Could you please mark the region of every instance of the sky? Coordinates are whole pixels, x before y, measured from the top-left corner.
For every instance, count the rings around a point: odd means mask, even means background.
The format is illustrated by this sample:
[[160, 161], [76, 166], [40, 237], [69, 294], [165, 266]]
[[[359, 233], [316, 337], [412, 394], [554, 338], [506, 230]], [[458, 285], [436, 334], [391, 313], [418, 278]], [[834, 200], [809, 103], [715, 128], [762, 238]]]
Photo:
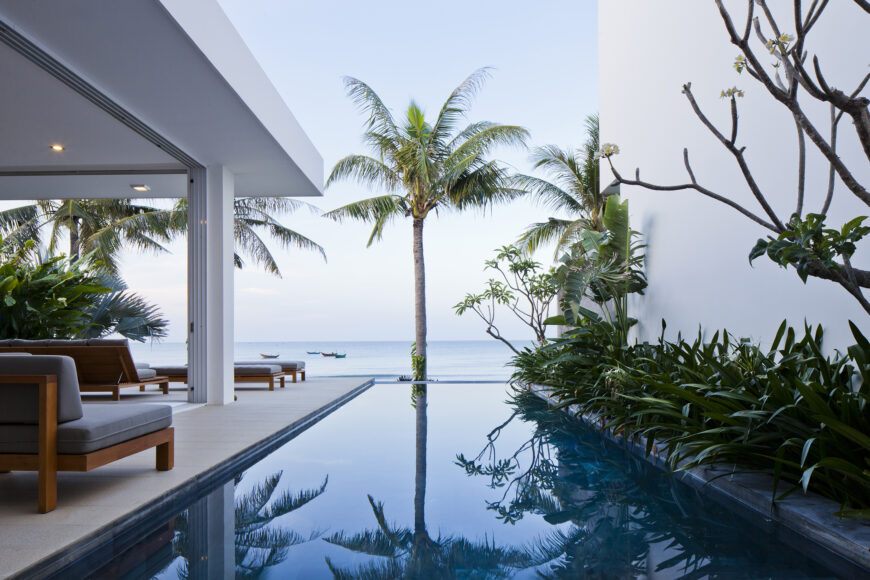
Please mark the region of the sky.
[[[446, 0], [435, 3], [399, 1], [352, 2], [348, 1], [220, 0], [222, 6], [324, 159], [326, 175], [338, 159], [352, 153], [367, 153], [361, 141], [364, 119], [344, 92], [342, 77], [353, 76], [372, 86], [395, 115], [415, 99], [433, 119], [450, 92], [475, 69], [492, 66], [492, 75], [472, 107], [468, 121], [485, 120], [523, 126], [531, 132], [530, 145], [556, 144], [566, 147], [583, 143], [583, 118], [597, 111], [597, 0], [469, 1]], [[383, 240], [366, 249], [370, 227], [363, 224], [338, 224], [321, 218], [318, 212], [301, 211], [282, 219], [284, 224], [324, 246], [328, 261], [313, 253], [274, 249], [282, 275], [280, 279], [249, 267], [235, 274], [235, 341], [300, 341], [413, 340], [411, 220], [398, 220], [386, 230]], [[451, 308], [468, 293], [480, 291], [490, 274], [482, 269], [496, 248], [514, 241], [528, 224], [546, 219], [551, 212], [524, 199], [477, 214], [444, 213], [427, 219], [424, 234], [429, 340], [488, 340], [483, 323], [471, 314], [458, 317]], [[186, 323], [186, 243], [171, 244], [172, 255], [123, 254], [122, 274], [131, 287], [159, 306], [171, 323], [168, 341], [184, 341]], [[323, 198], [307, 199], [324, 211], [379, 194], [348, 182], [329, 187]], [[531, 172], [528, 151], [499, 149], [494, 156], [520, 172]], [[531, 333], [504, 312], [496, 321], [504, 336], [530, 340]], [[548, 264], [553, 253], [547, 249], [536, 257]]]

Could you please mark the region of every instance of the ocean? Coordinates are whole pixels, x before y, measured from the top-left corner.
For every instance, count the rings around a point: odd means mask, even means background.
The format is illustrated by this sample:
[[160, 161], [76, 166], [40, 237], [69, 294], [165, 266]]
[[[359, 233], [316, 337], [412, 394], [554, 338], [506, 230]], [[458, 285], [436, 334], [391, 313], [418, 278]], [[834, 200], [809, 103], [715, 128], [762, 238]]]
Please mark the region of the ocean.
[[[308, 377], [365, 376], [388, 379], [411, 374], [410, 361], [411, 341], [363, 342], [236, 342], [235, 349], [235, 361], [268, 361], [261, 358], [260, 353], [279, 354], [279, 359], [304, 360]], [[514, 353], [503, 344], [494, 340], [475, 340], [471, 341], [433, 341], [428, 344], [429, 377], [447, 380], [463, 379], [474, 380], [507, 380], [512, 373], [509, 363]], [[187, 364], [186, 343], [172, 342], [157, 343], [130, 343], [135, 361], [155, 364]], [[342, 359], [307, 354], [308, 351], [346, 353], [347, 357]], [[531, 346], [531, 342], [513, 342], [516, 347]]]

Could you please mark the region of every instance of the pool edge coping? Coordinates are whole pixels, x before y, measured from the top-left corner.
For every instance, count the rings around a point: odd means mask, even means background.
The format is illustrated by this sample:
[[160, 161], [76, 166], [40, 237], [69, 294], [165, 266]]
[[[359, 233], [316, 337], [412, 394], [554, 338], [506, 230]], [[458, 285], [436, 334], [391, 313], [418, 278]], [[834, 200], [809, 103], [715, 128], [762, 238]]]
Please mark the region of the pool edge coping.
[[130, 531], [140, 524], [154, 518], [164, 511], [180, 511], [187, 503], [183, 500], [196, 488], [209, 486], [224, 480], [241, 465], [257, 462], [346, 404], [373, 386], [375, 380], [371, 378], [342, 395], [266, 437], [254, 443], [219, 463], [197, 474], [149, 502], [117, 518], [98, 529], [51, 554], [31, 565], [6, 576], [7, 580], [33, 580], [46, 578], [61, 571], [67, 566], [86, 557], [116, 537]]
[[[870, 527], [855, 520], [837, 518], [832, 514], [841, 508], [837, 502], [811, 492], [801, 495], [793, 494], [772, 504], [773, 478], [763, 473], [741, 473], [725, 475], [712, 469], [696, 467], [674, 473], [681, 481], [696, 489], [707, 488], [721, 494], [732, 503], [755, 515], [760, 515], [781, 525], [788, 530], [817, 544], [823, 549], [838, 556], [859, 567], [870, 571]], [[610, 441], [660, 470], [670, 471], [661, 454], [646, 454], [645, 437], [642, 442], [630, 441], [615, 435], [608, 429], [603, 429], [597, 418], [580, 413], [577, 404], [560, 409], [570, 416], [581, 421]], [[555, 400], [552, 396], [552, 389], [543, 385], [528, 385], [529, 392], [550, 403]]]

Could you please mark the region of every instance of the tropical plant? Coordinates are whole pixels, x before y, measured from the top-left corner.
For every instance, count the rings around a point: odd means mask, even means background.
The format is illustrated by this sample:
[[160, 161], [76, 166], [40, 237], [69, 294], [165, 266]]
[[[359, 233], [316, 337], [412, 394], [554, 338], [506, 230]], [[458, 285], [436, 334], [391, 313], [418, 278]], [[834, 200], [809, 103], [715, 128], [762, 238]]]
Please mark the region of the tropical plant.
[[77, 338], [95, 325], [88, 311], [97, 298], [110, 290], [102, 284], [99, 274], [92, 270], [86, 260], [71, 260], [62, 256], [41, 261], [32, 241], [17, 250], [4, 252], [0, 266], [0, 338], [42, 339], [49, 338], [67, 339]]
[[497, 272], [498, 278], [491, 278], [486, 283], [486, 289], [478, 294], [468, 293], [463, 301], [454, 306], [455, 313], [460, 316], [469, 311], [475, 313], [486, 325], [486, 333], [505, 344], [516, 354], [521, 353], [511, 342], [504, 338], [495, 323], [495, 316], [500, 307], [505, 308], [532, 330], [539, 345], [546, 344], [546, 329], [545, 322], [549, 317], [550, 307], [558, 295], [559, 289], [553, 270], [543, 272], [541, 264], [532, 260], [516, 246], [508, 245], [497, 250], [496, 258], [486, 261], [485, 269]]
[[[76, 257], [85, 253], [93, 255], [111, 274], [117, 274], [119, 266], [117, 260], [119, 251], [128, 246], [142, 251], [163, 252], [167, 249], [162, 244], [188, 232], [188, 200], [182, 197], [168, 209], [136, 204], [130, 199], [106, 199], [46, 200], [0, 212], [0, 234], [6, 234], [5, 243], [15, 247], [29, 240], [39, 241], [42, 228], [49, 228], [48, 252], [54, 254], [66, 231], [69, 241], [70, 255]], [[315, 213], [320, 211], [307, 203], [287, 198], [241, 197], [234, 199], [234, 222], [233, 231], [235, 243], [234, 263], [237, 268], [243, 268], [246, 258], [269, 273], [280, 276], [280, 269], [261, 234], [267, 234], [278, 242], [281, 248], [295, 247], [303, 250], [314, 251], [326, 258], [324, 249], [310, 239], [281, 224], [277, 218], [306, 207]]]
[[381, 239], [385, 226], [397, 217], [412, 218], [415, 301], [415, 332], [416, 354], [425, 361], [415, 379], [425, 381], [426, 339], [425, 275], [423, 243], [423, 224], [430, 213], [446, 210], [462, 211], [512, 199], [524, 192], [511, 186], [503, 166], [487, 157], [496, 145], [522, 145], [528, 133], [524, 128], [487, 122], [476, 122], [460, 128], [474, 97], [489, 74], [486, 68], [474, 72], [452, 92], [433, 121], [427, 122], [423, 110], [412, 101], [401, 123], [397, 123], [390, 111], [370, 86], [349, 76], [344, 82], [349, 96], [368, 117], [365, 126], [364, 140], [375, 156], [350, 155], [337, 162], [327, 180], [327, 188], [340, 180], [351, 179], [362, 185], [383, 190], [386, 194], [345, 205], [324, 215], [337, 221], [356, 220], [374, 224], [367, 245]]
[[[745, 24], [737, 25], [722, 0], [714, 0], [730, 41], [739, 51], [732, 65], [735, 71], [751, 78], [793, 117], [796, 129], [797, 167], [794, 210], [787, 219], [776, 212], [746, 159], [746, 148], [738, 143], [739, 114], [737, 101], [745, 92], [736, 86], [720, 91], [730, 110], [730, 127], [719, 129], [702, 110], [689, 83], [683, 84], [682, 91], [696, 117], [734, 159], [758, 207], [754, 211], [737, 202], [728, 194], [717, 193], [699, 182], [690, 164], [688, 149], [682, 151], [689, 182], [675, 185], [660, 185], [642, 180], [637, 171], [634, 179], [625, 178], [615, 169], [612, 158], [620, 150], [613, 144], [603, 144], [600, 154], [608, 163], [616, 179], [621, 183], [658, 191], [693, 190], [728, 206], [772, 233], [774, 238], [760, 239], [750, 254], [750, 260], [765, 253], [782, 267], [793, 266], [804, 283], [809, 276], [836, 282], [855, 298], [866, 312], [870, 314], [870, 303], [862, 293], [870, 284], [870, 271], [853, 267], [851, 261], [855, 242], [866, 234], [863, 228], [850, 228], [860, 217], [849, 220], [838, 232], [852, 231], [851, 245], [840, 246], [825, 237], [838, 229], [824, 226], [838, 180], [859, 201], [870, 207], [870, 191], [859, 181], [870, 155], [870, 100], [861, 94], [870, 82], [870, 74], [866, 74], [849, 93], [828, 84], [817, 55], [811, 57], [812, 67], [808, 63], [807, 39], [830, 3], [826, 1], [812, 1], [806, 9], [800, 0], [794, 0], [789, 14], [779, 21], [766, 0], [748, 1]], [[807, 172], [807, 138], [828, 163], [826, 192], [823, 199], [818, 200], [820, 211], [805, 216]], [[850, 169], [848, 157], [837, 151], [839, 124], [845, 115], [851, 118], [865, 159]], [[814, 124], [808, 111], [820, 105], [829, 109], [827, 137]], [[855, 0], [854, 18], [868, 20], [870, 5], [866, 0]], [[804, 236], [801, 232], [819, 229], [818, 235]], [[828, 251], [821, 256], [815, 255], [821, 244]], [[841, 58], [851, 58], [850, 51], [840, 51]], [[776, 181], [776, 190], [782, 187], [782, 179]], [[775, 9], [786, 11], [780, 2]], [[777, 137], [778, 149], [783, 139]], [[756, 16], [756, 6], [762, 13]]]
[[[572, 326], [582, 326], [584, 318], [593, 321], [606, 320], [617, 333], [617, 339], [622, 344], [627, 344], [629, 329], [637, 322], [628, 315], [628, 295], [636, 293], [642, 293], [647, 284], [643, 268], [643, 245], [637, 241], [639, 234], [630, 228], [628, 201], [621, 202], [618, 196], [612, 196], [607, 199], [602, 220], [604, 231], [582, 230], [578, 232], [577, 242], [560, 259], [560, 264], [556, 271], [556, 277], [563, 291], [561, 299], [562, 315], [550, 318], [545, 323]], [[599, 313], [587, 308], [592, 304], [598, 305]]]
[[773, 502], [798, 489], [813, 490], [843, 504], [843, 515], [870, 518], [870, 439], [866, 435], [870, 430], [870, 344], [853, 324], [855, 343], [845, 355], [823, 356], [821, 351], [822, 331], [806, 327], [803, 339], [783, 322], [770, 349], [764, 350], [746, 340], [737, 340], [727, 332], [717, 333], [707, 342], [700, 335], [693, 341], [667, 342], [661, 337], [657, 344], [615, 345], [611, 327], [603, 322], [576, 329], [536, 352], [527, 351], [515, 359], [517, 381], [550, 385], [560, 406], [576, 405], [577, 413], [601, 418], [601, 426], [636, 441], [646, 441], [647, 452], [660, 452], [674, 471], [700, 465], [724, 465], [730, 469], [762, 471], [774, 476]]
[[579, 232], [583, 230], [603, 231], [606, 195], [600, 188], [598, 152], [599, 148], [599, 118], [597, 114], [586, 117], [586, 141], [582, 147], [574, 149], [563, 149], [554, 145], [548, 145], [534, 149], [532, 155], [533, 168], [544, 170], [550, 180], [528, 175], [518, 175], [513, 177], [516, 187], [528, 190], [531, 196], [553, 210], [566, 213], [573, 219], [551, 217], [545, 222], [530, 225], [519, 239], [518, 244], [529, 252], [533, 252], [542, 245], [556, 241], [555, 256], [560, 255], [576, 243]]
[[107, 292], [93, 297], [84, 311], [92, 323], [78, 334], [76, 338], [97, 338], [106, 336], [114, 333], [143, 343], [146, 339], [159, 340], [166, 337], [169, 322], [165, 319], [157, 306], [149, 303], [141, 296], [130, 291], [122, 278], [105, 271], [98, 271], [98, 281], [107, 288]]

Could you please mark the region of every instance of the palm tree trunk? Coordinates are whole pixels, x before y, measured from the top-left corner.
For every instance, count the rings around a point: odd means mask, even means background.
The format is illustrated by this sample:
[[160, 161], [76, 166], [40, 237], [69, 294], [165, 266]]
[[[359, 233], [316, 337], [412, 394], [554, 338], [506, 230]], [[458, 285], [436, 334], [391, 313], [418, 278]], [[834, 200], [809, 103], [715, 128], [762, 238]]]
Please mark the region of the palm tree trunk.
[[[413, 245], [415, 288], [415, 339], [416, 343], [415, 380], [426, 380], [426, 330], [425, 287], [425, 273], [423, 249], [423, 219], [415, 218], [413, 222]], [[415, 519], [415, 535], [423, 537], [426, 533], [424, 509], [425, 509], [427, 425], [427, 385], [414, 385], [416, 421], [415, 456], [416, 460], [414, 509]]]
[[69, 258], [72, 260], [78, 260], [80, 256], [79, 224], [78, 218], [76, 217], [71, 217], [69, 225]]

